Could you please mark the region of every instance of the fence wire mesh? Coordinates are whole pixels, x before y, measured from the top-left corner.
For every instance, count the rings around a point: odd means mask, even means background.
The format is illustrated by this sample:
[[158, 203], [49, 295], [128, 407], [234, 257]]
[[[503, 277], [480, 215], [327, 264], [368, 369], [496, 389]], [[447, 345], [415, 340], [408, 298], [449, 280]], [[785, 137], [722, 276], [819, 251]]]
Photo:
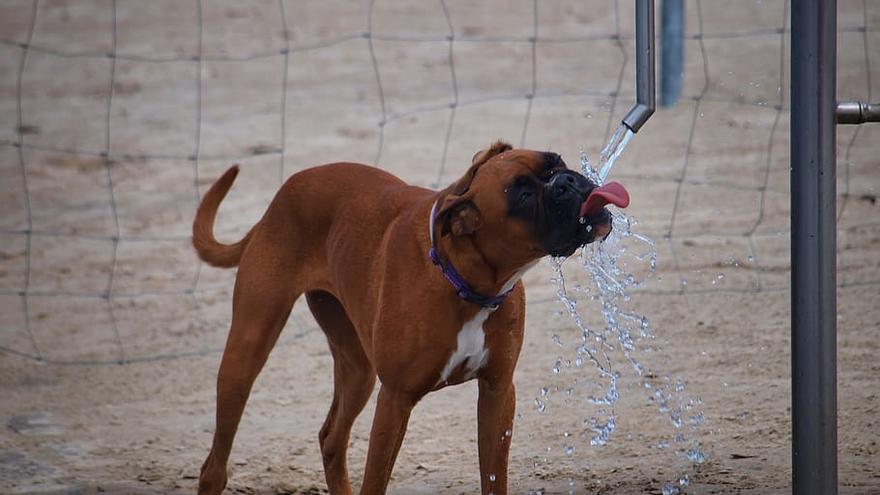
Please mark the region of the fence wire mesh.
[[[218, 218], [219, 237], [232, 240], [258, 219], [276, 187], [294, 172], [326, 161], [370, 161], [422, 186], [438, 188], [463, 171], [473, 153], [497, 137], [520, 146], [561, 151], [573, 167], [580, 147], [594, 157], [633, 101], [632, 2], [520, 1], [501, 9], [459, 0], [417, 3], [382, 0], [359, 2], [288, 1], [159, 3], [118, 0], [68, 3], [33, 0], [0, 5], [3, 129], [0, 133], [0, 239], [0, 351], [54, 364], [111, 364], [165, 359], [219, 351], [225, 338], [233, 274], [202, 266], [189, 246], [189, 225], [201, 192], [231, 163], [242, 163], [244, 171]], [[631, 212], [659, 245], [658, 276], [641, 291], [659, 297], [788, 290], [788, 70], [788, 1], [747, 2], [734, 8], [722, 0], [687, 1], [683, 93], [677, 106], [659, 111], [637, 136], [612, 175], [630, 186], [636, 201]], [[877, 127], [839, 127], [839, 281], [841, 287], [880, 285], [877, 207], [879, 133]], [[869, 99], [880, 92], [870, 74], [880, 65], [880, 2], [839, 1], [839, 97]], [[554, 302], [547, 269], [530, 278], [533, 304]], [[294, 340], [316, 328], [304, 308], [296, 306], [285, 339]]]

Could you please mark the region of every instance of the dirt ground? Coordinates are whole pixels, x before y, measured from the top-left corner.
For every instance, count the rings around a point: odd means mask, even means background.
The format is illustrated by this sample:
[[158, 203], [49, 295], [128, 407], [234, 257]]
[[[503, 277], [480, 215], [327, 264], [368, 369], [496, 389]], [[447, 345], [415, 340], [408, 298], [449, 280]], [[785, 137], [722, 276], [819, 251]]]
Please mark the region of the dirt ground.
[[[633, 100], [631, 1], [406, 2], [290, 1], [231, 2], [41, 1], [16, 0], [0, 3], [0, 416], [0, 493], [192, 493], [213, 432], [215, 376], [228, 326], [233, 273], [199, 265], [187, 237], [197, 197], [234, 161], [244, 168], [217, 219], [220, 240], [237, 240], [261, 214], [282, 179], [310, 166], [341, 159], [373, 163], [427, 188], [445, 184], [464, 171], [473, 153], [500, 137], [530, 148], [555, 150], [574, 168], [581, 148], [593, 159]], [[607, 446], [591, 447], [582, 420], [590, 415], [584, 401], [562, 399], [567, 384], [596, 382], [595, 369], [567, 367], [558, 376], [550, 369], [572, 352], [577, 329], [554, 295], [550, 263], [543, 262], [527, 275], [527, 337], [516, 376], [518, 399], [510, 472], [513, 493], [660, 493], [661, 484], [689, 475], [688, 493], [786, 493], [790, 491], [789, 149], [787, 5], [780, 0], [730, 3], [706, 0], [687, 2], [684, 86], [679, 104], [659, 110], [631, 143], [613, 173], [634, 195], [629, 212], [658, 246], [658, 272], [633, 295], [632, 306], [650, 319], [658, 349], [637, 356], [657, 377], [681, 378], [707, 422], [688, 431], [708, 455], [698, 466], [662, 443], [676, 431], [649, 401], [642, 381], [624, 372], [615, 433]], [[880, 493], [880, 248], [880, 126], [839, 127], [839, 464], [841, 493]], [[331, 362], [325, 339], [301, 302], [256, 384], [233, 450], [229, 493], [322, 493], [326, 490], [316, 436], [332, 397]], [[391, 494], [478, 493], [475, 383], [433, 393], [417, 406], [393, 474]], [[875, 99], [880, 95], [880, 3], [839, 0], [839, 98]], [[360, 486], [373, 401], [354, 426], [349, 457], [353, 484]], [[543, 386], [553, 391], [543, 413], [534, 406]], [[565, 274], [577, 279], [578, 263], [568, 260]]]

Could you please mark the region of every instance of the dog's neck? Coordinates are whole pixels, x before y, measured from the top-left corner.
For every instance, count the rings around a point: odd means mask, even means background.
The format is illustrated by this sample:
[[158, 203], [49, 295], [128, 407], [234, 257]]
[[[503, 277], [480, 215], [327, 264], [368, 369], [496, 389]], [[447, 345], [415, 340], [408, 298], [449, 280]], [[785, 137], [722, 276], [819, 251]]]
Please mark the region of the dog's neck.
[[[429, 235], [428, 244], [425, 249], [426, 254], [432, 246], [449, 263], [474, 292], [487, 296], [495, 296], [508, 293], [525, 272], [537, 263], [538, 259], [517, 263], [512, 263], [507, 260], [496, 260], [482, 248], [474, 235], [467, 235], [459, 236], [449, 235], [433, 237]], [[433, 205], [428, 219], [434, 219], [435, 209]], [[429, 233], [433, 230], [433, 222], [429, 220], [428, 225]]]

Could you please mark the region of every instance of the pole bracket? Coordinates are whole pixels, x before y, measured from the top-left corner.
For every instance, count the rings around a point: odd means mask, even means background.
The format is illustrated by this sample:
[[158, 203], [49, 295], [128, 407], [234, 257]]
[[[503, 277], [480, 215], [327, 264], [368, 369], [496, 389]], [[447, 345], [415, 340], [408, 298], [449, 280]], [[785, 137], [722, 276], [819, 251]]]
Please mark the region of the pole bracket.
[[873, 103], [858, 101], [844, 101], [837, 103], [836, 114], [836, 120], [837, 124], [853, 124], [857, 125], [865, 123], [880, 122], [880, 103]]

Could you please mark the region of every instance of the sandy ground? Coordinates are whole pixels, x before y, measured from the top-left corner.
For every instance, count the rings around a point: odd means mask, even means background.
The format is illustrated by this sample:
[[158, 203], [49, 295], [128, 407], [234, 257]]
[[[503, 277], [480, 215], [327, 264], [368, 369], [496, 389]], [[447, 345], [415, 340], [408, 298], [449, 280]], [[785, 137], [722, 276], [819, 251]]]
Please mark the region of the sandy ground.
[[[367, 2], [201, 2], [118, 2], [106, 2], [40, 2], [31, 34], [32, 2], [0, 3], [0, 416], [0, 493], [192, 493], [212, 435], [215, 375], [228, 326], [233, 272], [199, 266], [186, 238], [198, 195], [232, 162], [244, 167], [217, 220], [221, 239], [235, 240], [258, 218], [282, 179], [306, 167], [338, 159], [375, 163], [416, 184], [433, 187], [458, 177], [474, 152], [500, 137], [530, 148], [553, 149], [576, 167], [580, 148], [595, 158], [614, 124], [632, 104], [632, 3], [557, 1], [412, 3], [378, 0], [371, 11]], [[632, 306], [650, 319], [660, 350], [637, 354], [658, 380], [681, 378], [707, 422], [686, 432], [709, 454], [705, 463], [694, 465], [662, 443], [677, 432], [648, 400], [642, 381], [623, 373], [616, 434], [605, 447], [591, 447], [581, 422], [590, 412], [583, 400], [566, 399], [563, 392], [570, 383], [590, 384], [598, 378], [590, 367], [550, 371], [557, 359], [571, 355], [577, 330], [553, 294], [551, 266], [545, 262], [528, 274], [527, 336], [516, 377], [519, 404], [509, 471], [515, 493], [659, 493], [661, 484], [689, 474], [687, 493], [787, 493], [790, 479], [788, 195], [788, 44], [783, 1], [745, 2], [733, 10], [722, 0], [688, 1], [685, 85], [679, 105], [659, 111], [636, 137], [612, 175], [634, 194], [630, 212], [658, 245], [658, 271], [633, 298]], [[880, 322], [880, 204], [880, 127], [839, 128], [839, 444], [841, 493], [880, 493], [880, 366], [877, 359]], [[232, 456], [230, 493], [324, 493], [325, 487], [316, 436], [331, 398], [331, 361], [323, 335], [299, 303], [250, 400]], [[478, 493], [474, 382], [427, 396], [414, 413], [390, 486], [390, 493]], [[839, 96], [863, 99], [880, 93], [880, 4], [840, 0]], [[361, 480], [373, 403], [355, 423], [349, 459], [355, 486]], [[534, 407], [543, 386], [552, 390], [544, 413]], [[577, 264], [569, 260], [565, 273], [577, 279]]]

